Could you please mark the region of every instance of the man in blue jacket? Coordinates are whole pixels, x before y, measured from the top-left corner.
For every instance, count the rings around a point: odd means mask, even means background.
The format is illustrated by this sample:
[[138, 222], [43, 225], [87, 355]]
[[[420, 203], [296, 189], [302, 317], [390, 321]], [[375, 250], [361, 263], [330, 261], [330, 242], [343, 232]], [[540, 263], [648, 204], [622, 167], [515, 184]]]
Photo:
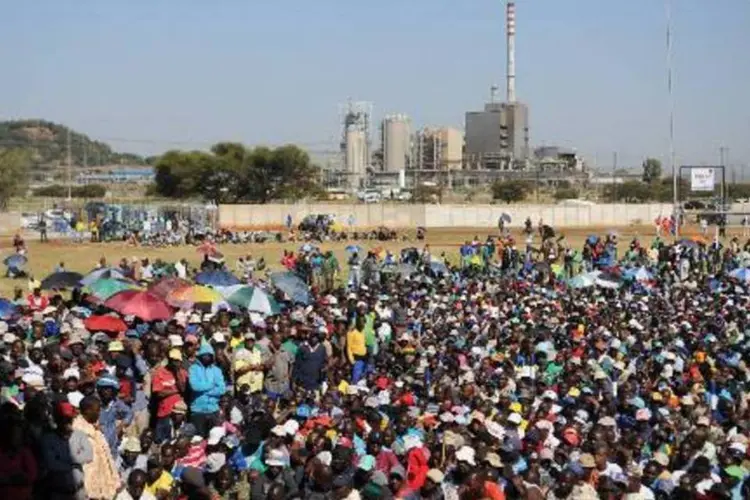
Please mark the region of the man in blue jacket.
[[191, 421], [201, 435], [205, 437], [217, 421], [219, 409], [219, 399], [226, 391], [226, 383], [221, 369], [214, 364], [215, 353], [211, 345], [204, 341], [197, 354], [197, 360], [189, 367], [188, 378], [192, 397], [190, 406], [191, 414]]

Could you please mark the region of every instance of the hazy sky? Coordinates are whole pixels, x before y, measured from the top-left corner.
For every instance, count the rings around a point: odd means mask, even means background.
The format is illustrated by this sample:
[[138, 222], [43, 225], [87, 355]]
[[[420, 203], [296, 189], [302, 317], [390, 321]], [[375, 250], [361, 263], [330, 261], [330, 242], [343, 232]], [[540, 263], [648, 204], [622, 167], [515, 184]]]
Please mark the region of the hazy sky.
[[[493, 82], [505, 88], [504, 2], [495, 0], [0, 0], [0, 119], [35, 117], [62, 122], [124, 150], [150, 154], [174, 147], [200, 147], [220, 139], [240, 140], [249, 144], [295, 142], [309, 144], [311, 149], [332, 149], [338, 140], [338, 106], [349, 98], [374, 102], [376, 119], [393, 112], [409, 113], [416, 125], [449, 125], [463, 128], [464, 111], [482, 108]], [[638, 164], [644, 155], [667, 156], [668, 102], [666, 89], [665, 10], [664, 0], [517, 0], [517, 97], [530, 105], [532, 143], [573, 146], [600, 165], [611, 165], [612, 151], [618, 151], [621, 165]], [[677, 156], [680, 163], [718, 162], [719, 146], [729, 147], [730, 164], [750, 164], [750, 0], [673, 0]]]

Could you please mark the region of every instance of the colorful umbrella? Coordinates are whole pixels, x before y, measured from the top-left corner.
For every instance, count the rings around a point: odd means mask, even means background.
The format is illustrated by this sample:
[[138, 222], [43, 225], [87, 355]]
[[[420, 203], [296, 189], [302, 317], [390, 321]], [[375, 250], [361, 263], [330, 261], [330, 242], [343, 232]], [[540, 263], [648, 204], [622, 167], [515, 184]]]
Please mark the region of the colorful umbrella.
[[41, 283], [41, 288], [46, 290], [72, 288], [77, 287], [83, 277], [80, 273], [74, 272], [65, 271], [61, 272], [57, 272], [50, 275], [43, 279]]
[[285, 293], [293, 302], [301, 304], [308, 305], [312, 302], [312, 297], [309, 291], [309, 288], [301, 278], [292, 272], [279, 272], [273, 273], [269, 276], [271, 281], [275, 287]]
[[123, 333], [127, 330], [127, 326], [122, 319], [112, 315], [93, 315], [84, 320], [84, 326], [90, 331], [99, 331], [115, 333]]
[[87, 286], [101, 279], [126, 279], [123, 273], [117, 269], [111, 268], [100, 268], [102, 269], [97, 269], [91, 272], [80, 280], [82, 285]]
[[190, 282], [180, 278], [170, 276], [161, 279], [148, 286], [148, 291], [158, 297], [165, 298], [172, 292], [179, 289], [192, 286]]
[[276, 300], [265, 291], [256, 287], [245, 286], [235, 291], [227, 297], [227, 302], [232, 305], [252, 311], [267, 315], [274, 315], [280, 313], [280, 308]]
[[202, 285], [221, 286], [227, 286], [236, 285], [242, 283], [239, 279], [229, 272], [225, 270], [213, 270], [209, 271], [202, 271], [195, 276], [195, 282]]
[[9, 256], [4, 259], [4, 263], [7, 267], [12, 268], [21, 269], [28, 261], [27, 256], [17, 253]]
[[118, 293], [109, 298], [103, 305], [123, 315], [129, 315], [137, 317], [145, 321], [167, 320], [173, 316], [172, 310], [164, 300], [148, 292], [133, 290], [127, 290]]
[[7, 320], [11, 318], [17, 314], [18, 310], [17, 306], [10, 301], [6, 299], [0, 299], [0, 320]]
[[216, 304], [224, 300], [222, 296], [217, 290], [199, 285], [194, 285], [187, 287], [178, 289], [171, 292], [167, 295], [166, 300], [169, 304], [175, 307], [188, 308], [197, 303], [205, 303]]
[[137, 285], [127, 281], [109, 278], [103, 278], [105, 279], [100, 279], [87, 286], [92, 296], [101, 301], [105, 301], [113, 295], [125, 290], [129, 290], [138, 289]]

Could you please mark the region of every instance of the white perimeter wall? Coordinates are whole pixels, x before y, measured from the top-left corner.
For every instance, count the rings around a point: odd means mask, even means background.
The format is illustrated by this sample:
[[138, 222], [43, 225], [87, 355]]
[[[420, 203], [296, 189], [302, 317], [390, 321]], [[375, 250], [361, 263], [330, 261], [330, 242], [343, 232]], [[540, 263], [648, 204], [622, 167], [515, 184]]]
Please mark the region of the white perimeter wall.
[[497, 221], [502, 213], [508, 213], [512, 219], [511, 226], [522, 226], [526, 218], [530, 216], [535, 226], [541, 217], [544, 222], [556, 227], [625, 226], [636, 224], [652, 224], [656, 217], [671, 215], [672, 204], [608, 204], [584, 206], [530, 205], [424, 205], [402, 204], [316, 204], [220, 205], [219, 210], [219, 220], [221, 227], [231, 229], [275, 228], [284, 226], [287, 214], [291, 214], [295, 226], [308, 214], [334, 214], [337, 221], [346, 226], [352, 217], [355, 227], [368, 228], [383, 226], [398, 228], [411, 228], [422, 226], [430, 228], [443, 227], [497, 227]]

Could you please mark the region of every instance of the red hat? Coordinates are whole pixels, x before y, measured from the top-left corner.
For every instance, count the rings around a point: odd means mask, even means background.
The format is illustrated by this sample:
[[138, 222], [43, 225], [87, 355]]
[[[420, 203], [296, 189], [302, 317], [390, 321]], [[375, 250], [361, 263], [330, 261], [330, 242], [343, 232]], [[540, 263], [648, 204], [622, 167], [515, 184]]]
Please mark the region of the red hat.
[[563, 440], [568, 444], [572, 446], [577, 447], [580, 443], [580, 437], [578, 431], [572, 427], [568, 427], [563, 433]]
[[71, 419], [75, 418], [77, 412], [75, 408], [71, 403], [62, 401], [64, 402], [59, 402], [56, 408], [57, 415], [64, 418]]

